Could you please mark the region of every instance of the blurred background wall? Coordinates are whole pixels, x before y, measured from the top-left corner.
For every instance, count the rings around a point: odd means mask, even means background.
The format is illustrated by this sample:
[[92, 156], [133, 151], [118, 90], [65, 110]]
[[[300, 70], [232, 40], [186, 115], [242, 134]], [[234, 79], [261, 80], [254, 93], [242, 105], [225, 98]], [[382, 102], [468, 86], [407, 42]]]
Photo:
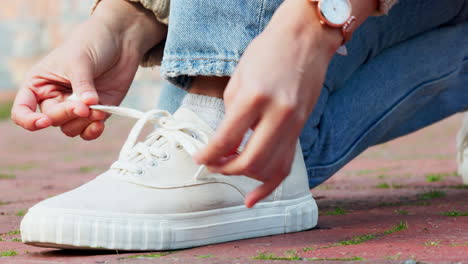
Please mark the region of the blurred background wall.
[[[51, 50], [62, 42], [68, 35], [73, 34], [75, 26], [88, 17], [93, 0], [3, 0], [0, 6], [0, 101], [6, 101], [11, 100], [24, 75], [31, 66]], [[153, 107], [157, 100], [161, 83], [159, 76], [159, 68], [152, 69], [141, 69], [138, 73], [135, 81], [126, 100], [124, 105], [145, 109]]]

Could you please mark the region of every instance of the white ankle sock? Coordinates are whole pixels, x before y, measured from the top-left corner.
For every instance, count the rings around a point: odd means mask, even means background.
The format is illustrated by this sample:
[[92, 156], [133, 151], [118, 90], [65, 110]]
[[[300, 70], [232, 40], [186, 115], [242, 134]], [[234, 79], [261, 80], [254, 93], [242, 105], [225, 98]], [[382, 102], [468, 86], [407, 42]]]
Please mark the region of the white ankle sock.
[[202, 95], [192, 94], [187, 94], [182, 102], [181, 107], [187, 108], [196, 113], [214, 130], [216, 130], [224, 117], [225, 112], [224, 103], [222, 99], [214, 97]]

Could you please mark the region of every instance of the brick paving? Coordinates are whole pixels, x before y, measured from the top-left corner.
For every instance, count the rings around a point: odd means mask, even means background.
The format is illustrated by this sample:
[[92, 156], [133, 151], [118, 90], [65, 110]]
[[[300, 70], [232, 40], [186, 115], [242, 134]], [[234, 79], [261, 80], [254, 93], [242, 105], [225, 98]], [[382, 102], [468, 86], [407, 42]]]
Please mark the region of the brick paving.
[[335, 175], [332, 179], [312, 191], [318, 202], [321, 215], [318, 228], [299, 233], [259, 238], [170, 252], [134, 253], [123, 252], [71, 251], [37, 248], [24, 245], [19, 241], [18, 231], [20, 220], [29, 207], [39, 201], [76, 187], [90, 180], [105, 169], [115, 159], [132, 123], [121, 119], [111, 119], [103, 138], [92, 143], [66, 138], [53, 129], [35, 133], [26, 132], [5, 121], [0, 122], [1, 137], [0, 142], [0, 257], [0, 263], [25, 264], [84, 263], [88, 264], [123, 263], [287, 263], [291, 260], [300, 260], [315, 263], [459, 263], [468, 263], [468, 216], [447, 216], [442, 213], [464, 214], [468, 212], [467, 189], [461, 185], [461, 178], [456, 176], [455, 147], [454, 139], [461, 120], [458, 115], [412, 135], [370, 149]]

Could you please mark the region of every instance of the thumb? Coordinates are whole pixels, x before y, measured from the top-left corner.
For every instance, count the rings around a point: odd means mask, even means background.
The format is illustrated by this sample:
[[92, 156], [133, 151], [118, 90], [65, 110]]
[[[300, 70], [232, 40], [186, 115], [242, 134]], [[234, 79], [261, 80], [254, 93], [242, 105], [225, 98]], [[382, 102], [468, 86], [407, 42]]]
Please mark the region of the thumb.
[[92, 63], [86, 60], [82, 61], [75, 63], [71, 71], [70, 81], [73, 89], [73, 94], [78, 97], [79, 101], [87, 105], [93, 105], [98, 104], [99, 98], [95, 87], [94, 80], [94, 73]]

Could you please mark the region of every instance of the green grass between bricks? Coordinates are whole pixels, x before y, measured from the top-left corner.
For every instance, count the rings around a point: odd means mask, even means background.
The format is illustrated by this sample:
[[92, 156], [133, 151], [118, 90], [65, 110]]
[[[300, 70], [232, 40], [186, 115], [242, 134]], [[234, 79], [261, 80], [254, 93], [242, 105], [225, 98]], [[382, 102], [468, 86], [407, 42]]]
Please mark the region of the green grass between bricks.
[[5, 173], [0, 173], [0, 179], [8, 180], [13, 179], [17, 178], [16, 177], [16, 175], [15, 174]]
[[419, 200], [429, 200], [437, 198], [441, 198], [446, 196], [446, 192], [442, 191], [433, 190], [428, 192], [419, 194], [418, 197]]
[[20, 210], [16, 212], [15, 215], [18, 216], [24, 216], [26, 214], [26, 210]]
[[251, 259], [262, 260], [290, 260], [288, 261], [295, 260], [302, 260], [302, 256], [301, 258], [297, 253], [298, 252], [287, 252], [286, 251], [285, 256], [276, 256], [275, 254], [267, 252], [261, 252], [256, 256]]
[[464, 212], [456, 211], [450, 211], [448, 212], [444, 212], [440, 214], [442, 215], [451, 217], [468, 216], [468, 211], [462, 211]]
[[8, 239], [4, 237], [10, 237], [11, 240], [9, 241], [16, 242], [21, 242], [21, 239], [14, 237], [12, 239], [12, 236], [20, 235], [20, 230], [13, 230], [6, 233], [0, 234], [0, 242], [4, 241], [8, 241]]
[[324, 212], [323, 214], [326, 215], [346, 215], [347, 213], [348, 212], [344, 209], [340, 207], [338, 207], [333, 210]]
[[398, 224], [390, 228], [385, 230], [381, 233], [377, 234], [366, 234], [354, 237], [348, 240], [345, 240], [335, 244], [331, 245], [332, 246], [353, 245], [360, 244], [370, 240], [376, 239], [376, 238], [402, 231], [408, 229], [408, 223], [403, 221]]
[[18, 235], [20, 234], [20, 230], [14, 230], [7, 232], [8, 233], [0, 234], [0, 236], [9, 236]]
[[311, 261], [365, 261], [365, 259], [361, 257], [353, 257], [349, 258], [308, 258], [304, 260]]
[[405, 210], [401, 209], [397, 209], [396, 211], [395, 209], [395, 213], [399, 215], [409, 215], [409, 212]]
[[9, 119], [11, 115], [11, 109], [13, 105], [13, 102], [3, 102], [5, 103], [0, 103], [0, 121], [2, 120]]
[[449, 188], [456, 189], [468, 189], [468, 185], [459, 184], [459, 185], [448, 186]]
[[9, 236], [14, 235], [20, 235], [21, 234], [20, 230], [13, 230], [9, 232], [5, 235], [11, 235]]
[[347, 258], [303, 258], [298, 255], [297, 252], [293, 251], [287, 251], [284, 256], [276, 256], [275, 254], [267, 252], [263, 252], [257, 253], [259, 254], [251, 259], [260, 260], [276, 260], [297, 261], [364, 261], [365, 259], [361, 257], [356, 257], [358, 256]]
[[391, 188], [396, 189], [400, 189], [405, 187], [406, 186], [395, 184], [381, 183], [379, 184], [378, 184], [374, 187], [381, 189], [389, 189]]
[[94, 172], [100, 169], [96, 168], [98, 167], [88, 166], [83, 166], [85, 167], [80, 167], [79, 170], [80, 173], [89, 173]]
[[445, 178], [451, 176], [458, 176], [458, 173], [456, 172], [452, 172], [454, 173], [437, 173], [427, 174], [425, 175], [426, 181], [430, 183], [435, 182], [439, 182], [443, 180]]
[[127, 259], [131, 259], [140, 258], [144, 259], [148, 258], [158, 258], [166, 256], [171, 254], [174, 252], [164, 252], [162, 253], [151, 253], [147, 254], [137, 255], [126, 257], [124, 258]]
[[342, 246], [357, 245], [371, 240], [398, 232], [406, 230], [409, 228], [408, 223], [406, 222], [401, 221], [400, 223], [387, 229], [380, 233], [374, 234], [365, 234], [353, 237], [353, 238], [329, 245], [316, 248], [304, 248], [303, 251], [312, 251], [318, 249], [328, 248]]
[[0, 257], [9, 257], [18, 255], [18, 253], [17, 252], [13, 250], [8, 250], [10, 251], [6, 251], [0, 252]]
[[202, 259], [212, 258], [215, 256], [211, 254], [207, 254], [209, 255], [198, 255], [195, 257]]

